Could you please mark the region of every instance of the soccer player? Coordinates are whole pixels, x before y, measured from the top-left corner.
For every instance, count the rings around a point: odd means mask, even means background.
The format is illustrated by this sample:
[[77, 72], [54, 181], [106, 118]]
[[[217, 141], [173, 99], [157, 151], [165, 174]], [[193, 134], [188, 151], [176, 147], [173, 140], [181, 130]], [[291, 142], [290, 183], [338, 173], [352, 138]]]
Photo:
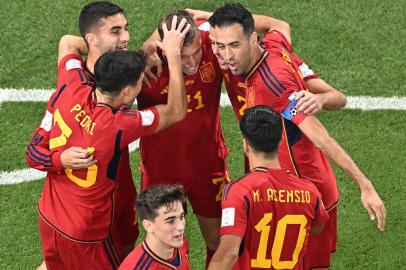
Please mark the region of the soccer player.
[[[88, 54], [82, 74], [86, 78], [89, 83], [94, 81], [94, 65], [98, 58], [104, 53], [108, 51], [112, 51], [127, 50], [129, 40], [128, 23], [123, 10], [118, 6], [112, 3], [103, 1], [97, 1], [84, 6], [80, 13], [79, 20], [79, 26], [82, 37], [78, 37], [70, 35], [63, 36], [59, 43], [59, 57], [69, 54], [81, 55]], [[129, 154], [127, 149], [122, 149], [117, 179], [120, 179], [116, 188], [119, 195], [115, 196], [115, 204], [113, 234], [117, 234], [121, 239], [125, 255], [132, 250], [139, 233], [134, 210], [135, 206], [136, 190], [134, 185], [129, 162]], [[28, 147], [26, 156], [27, 162], [31, 167], [41, 170], [55, 172], [64, 171], [65, 168], [72, 169], [82, 169], [92, 166], [95, 162], [92, 155], [89, 154], [86, 149], [77, 146], [73, 146], [62, 151], [50, 151], [49, 146], [49, 129], [46, 129], [41, 125], [34, 134], [32, 142]], [[52, 122], [53, 116], [53, 109], [50, 102], [42, 123]], [[57, 89], [62, 89], [66, 83], [58, 78], [57, 85]], [[60, 92], [56, 91], [54, 96]]]
[[[228, 181], [227, 169], [225, 160], [228, 153], [220, 126], [220, 114], [219, 103], [221, 91], [222, 75], [217, 59], [211, 50], [211, 44], [206, 31], [199, 31], [190, 15], [185, 10], [176, 10], [167, 15], [160, 23], [157, 31], [146, 43], [144, 47], [147, 54], [155, 50], [154, 46], [148, 48], [159, 35], [163, 37], [160, 29], [163, 22], [171, 21], [173, 16], [184, 18], [193, 26], [186, 36], [184, 45], [181, 51], [182, 67], [188, 102], [188, 113], [185, 119], [166, 130], [141, 139], [140, 146], [142, 181], [142, 190], [156, 184], [181, 184], [197, 218], [207, 249], [207, 257], [206, 262], [208, 262], [218, 245], [221, 210], [221, 196], [224, 186]], [[144, 85], [141, 93], [137, 98], [139, 109], [165, 103], [168, 95], [168, 69], [165, 59], [161, 57], [164, 62], [160, 76], [157, 80], [150, 80], [150, 85]]]
[[219, 51], [234, 76], [244, 76], [247, 92], [246, 96], [247, 106], [264, 105], [270, 106], [282, 116], [283, 136], [278, 155], [282, 167], [287, 168], [298, 176], [312, 179], [322, 196], [323, 201], [330, 217], [325, 229], [319, 236], [310, 238], [309, 247], [304, 259], [305, 269], [329, 267], [331, 254], [335, 249], [337, 233], [336, 212], [339, 199], [335, 176], [329, 163], [328, 158], [332, 159], [359, 187], [361, 192], [361, 200], [371, 219], [377, 218], [379, 230], [383, 230], [385, 225], [386, 213], [384, 205], [369, 179], [365, 176], [345, 150], [332, 138], [324, 127], [314, 115], [306, 115], [297, 111], [297, 104], [296, 92], [307, 88], [290, 54], [293, 49], [290, 42], [290, 28], [286, 22], [280, 21], [271, 31], [267, 32], [261, 40], [262, 48], [257, 41], [257, 35], [254, 31], [254, 21], [251, 13], [239, 4], [228, 4], [217, 9], [209, 19]]
[[183, 119], [186, 114], [186, 98], [181, 67], [180, 51], [185, 35], [190, 28], [183, 19], [178, 25], [176, 16], [171, 23], [170, 31], [164, 23], [163, 29], [165, 36], [162, 42], [158, 43], [169, 63], [170, 76], [168, 102], [142, 111], [135, 111], [130, 109], [141, 88], [143, 73], [145, 66], [143, 55], [135, 52], [114, 52], [106, 53], [98, 59], [94, 68], [96, 85], [84, 74], [85, 65], [79, 55], [68, 53], [64, 55], [59, 54], [58, 81], [66, 84], [50, 100], [54, 121], [50, 123], [43, 122], [42, 127], [50, 132], [49, 147], [52, 155], [54, 151], [61, 151], [73, 145], [77, 145], [87, 150], [98, 161], [86, 169], [78, 170], [67, 169], [55, 172], [48, 172], [38, 208], [41, 239], [47, 269], [84, 269], [88, 268], [109, 269], [117, 269], [124, 256], [119, 236], [114, 234], [114, 207], [118, 183], [123, 180], [118, 178], [121, 167], [120, 159], [130, 143], [140, 137], [157, 132]]
[[182, 187], [177, 185], [171, 185], [159, 184], [146, 189], [138, 196], [136, 204], [138, 216], [142, 224], [146, 231], [146, 238], [128, 255], [118, 269], [123, 270], [143, 269], [158, 270], [173, 269], [186, 270], [190, 269], [188, 257], [188, 244], [184, 237], [185, 225], [185, 213], [183, 207], [184, 200]]
[[[297, 177], [280, 167], [277, 156], [277, 151], [282, 135], [282, 129], [280, 117], [269, 107], [263, 106], [257, 106], [247, 109], [240, 122], [240, 129], [243, 135], [244, 151], [250, 161], [251, 171], [243, 177], [230, 183], [225, 187], [222, 200], [222, 216], [220, 244], [210, 264], [209, 269], [231, 269], [237, 260], [235, 269], [301, 269], [303, 256], [306, 248], [310, 229], [320, 231], [324, 223], [329, 219], [316, 187], [309, 181]], [[240, 247], [245, 251], [239, 256]]]

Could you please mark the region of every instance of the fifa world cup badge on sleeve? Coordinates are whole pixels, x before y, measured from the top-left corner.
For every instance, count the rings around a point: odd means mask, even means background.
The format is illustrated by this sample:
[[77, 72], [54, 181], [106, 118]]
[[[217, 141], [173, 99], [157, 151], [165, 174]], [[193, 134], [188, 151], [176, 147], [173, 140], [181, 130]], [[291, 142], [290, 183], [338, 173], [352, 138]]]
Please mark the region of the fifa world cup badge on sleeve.
[[290, 102], [289, 102], [287, 106], [282, 113], [282, 115], [285, 119], [290, 120], [291, 120], [295, 117], [298, 112], [297, 108], [296, 107], [297, 103], [296, 94], [294, 91], [289, 97]]

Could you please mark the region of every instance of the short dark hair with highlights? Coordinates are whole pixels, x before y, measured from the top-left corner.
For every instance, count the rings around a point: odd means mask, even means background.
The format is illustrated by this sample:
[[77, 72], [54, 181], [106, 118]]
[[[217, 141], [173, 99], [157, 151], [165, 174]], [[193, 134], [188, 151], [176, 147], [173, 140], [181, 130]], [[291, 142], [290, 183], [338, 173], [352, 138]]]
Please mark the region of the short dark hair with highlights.
[[114, 96], [118, 95], [124, 87], [137, 83], [144, 69], [146, 64], [144, 56], [141, 52], [129, 51], [116, 51], [112, 52], [105, 52], [96, 62], [94, 70], [95, 80], [97, 86], [103, 94]]
[[89, 4], [82, 8], [79, 19], [79, 29], [82, 36], [84, 38], [86, 34], [92, 31], [92, 28], [99, 25], [102, 19], [121, 13], [125, 14], [124, 13], [123, 9], [116, 5], [112, 3], [105, 1], [97, 1]]
[[240, 129], [242, 134], [246, 141], [254, 150], [265, 153], [269, 156], [277, 153], [278, 146], [282, 135], [281, 121], [279, 116], [271, 107], [259, 105], [259, 106], [252, 107], [246, 110], [240, 122]]
[[216, 9], [213, 14], [209, 19], [210, 26], [214, 28], [215, 27], [224, 27], [232, 25], [236, 23], [241, 25], [243, 29], [244, 35], [248, 37], [254, 32], [254, 20], [252, 14], [243, 6], [239, 3], [228, 3], [223, 6]]
[[144, 191], [137, 197], [136, 204], [137, 213], [140, 220], [145, 220], [154, 221], [158, 214], [158, 209], [164, 206], [169, 210], [172, 209], [175, 202], [179, 202], [184, 203], [183, 187], [179, 185], [158, 184], [150, 187]]
[[158, 32], [161, 40], [163, 40], [164, 35], [162, 27], [163, 23], [166, 23], [167, 26], [169, 31], [171, 28], [173, 16], [177, 16], [177, 21], [176, 28], [184, 17], [186, 19], [186, 23], [184, 29], [189, 23], [191, 26], [190, 30], [186, 33], [184, 41], [183, 46], [187, 46], [193, 43], [195, 36], [198, 35], [198, 29], [190, 13], [185, 10], [181, 9], [177, 10], [175, 10], [171, 12], [162, 19], [158, 26]]

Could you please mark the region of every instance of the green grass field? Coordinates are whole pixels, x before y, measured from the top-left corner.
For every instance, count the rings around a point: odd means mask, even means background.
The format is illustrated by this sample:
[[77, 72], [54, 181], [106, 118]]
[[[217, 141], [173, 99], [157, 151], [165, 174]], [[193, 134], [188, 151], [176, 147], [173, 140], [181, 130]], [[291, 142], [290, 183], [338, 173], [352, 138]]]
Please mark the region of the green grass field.
[[[268, 14], [288, 21], [291, 25], [293, 42], [297, 53], [304, 58], [323, 79], [350, 96], [370, 95], [375, 96], [406, 96], [405, 71], [404, 66], [406, 42], [406, 1], [401, 0], [387, 1], [368, 0], [352, 1], [345, 0], [331, 1], [263, 1], [240, 1], [255, 13]], [[405, 179], [406, 150], [404, 137], [406, 133], [405, 111], [373, 111], [344, 110], [337, 112], [323, 112], [319, 117], [331, 133], [348, 151], [374, 183], [386, 205], [388, 216], [385, 232], [381, 233], [369, 219], [360, 202], [358, 190], [341, 171], [335, 168], [341, 193], [341, 202], [339, 208], [339, 235], [338, 250], [333, 258], [332, 269], [403, 269], [406, 262], [404, 254], [406, 221]], [[56, 80], [56, 55], [59, 38], [65, 33], [78, 34], [77, 20], [80, 9], [87, 1], [18, 1], [2, 1], [0, 11], [0, 24], [3, 30], [0, 36], [0, 88], [53, 88]], [[33, 269], [42, 262], [37, 221], [36, 205], [42, 189], [43, 180], [15, 185], [0, 185], [0, 269]], [[46, 103], [42, 102], [5, 102], [0, 105], [0, 172], [26, 168], [24, 157], [25, 147], [43, 115]], [[160, 17], [173, 8], [190, 7], [211, 10], [224, 3], [220, 1], [141, 1], [114, 1], [126, 10], [132, 37], [131, 48], [136, 49], [153, 30]], [[229, 107], [222, 109], [222, 126], [231, 152], [228, 161], [232, 178], [240, 177], [243, 171], [241, 139], [232, 111]], [[192, 269], [204, 269], [204, 246], [194, 217], [191, 213], [187, 218], [188, 236], [191, 246]], [[137, 151], [132, 154], [134, 176], [139, 180]]]

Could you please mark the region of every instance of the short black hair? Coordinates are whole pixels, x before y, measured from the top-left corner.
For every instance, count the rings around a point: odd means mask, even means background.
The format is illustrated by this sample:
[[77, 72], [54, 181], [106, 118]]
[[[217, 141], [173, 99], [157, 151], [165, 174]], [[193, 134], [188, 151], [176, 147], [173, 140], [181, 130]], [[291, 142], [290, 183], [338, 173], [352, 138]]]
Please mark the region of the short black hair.
[[94, 71], [96, 85], [104, 95], [117, 96], [125, 86], [136, 84], [145, 68], [146, 62], [144, 56], [141, 52], [129, 51], [115, 51], [111, 52], [106, 52], [96, 61]]
[[136, 204], [137, 213], [140, 220], [145, 220], [154, 221], [158, 214], [158, 209], [165, 205], [169, 211], [173, 206], [175, 202], [179, 202], [184, 203], [183, 187], [179, 185], [158, 184], [150, 187], [145, 190], [137, 197]]
[[79, 19], [79, 29], [83, 39], [87, 33], [91, 32], [93, 27], [98, 25], [102, 19], [121, 13], [125, 14], [124, 13], [123, 9], [116, 5], [112, 3], [105, 1], [98, 1], [88, 4], [82, 8]]
[[252, 107], [246, 110], [240, 122], [240, 129], [242, 134], [246, 141], [253, 149], [257, 151], [262, 152], [268, 155], [273, 155], [277, 151], [280, 140], [282, 135], [281, 120], [279, 116], [271, 107], [259, 105], [259, 106]]
[[236, 23], [241, 25], [243, 29], [245, 36], [249, 37], [254, 31], [254, 20], [252, 14], [244, 6], [239, 3], [228, 3], [223, 6], [218, 8], [217, 8], [209, 19], [210, 26], [214, 28], [215, 27], [223, 27], [232, 25]]
[[163, 23], [165, 23], [170, 31], [172, 23], [173, 16], [177, 16], [177, 22], [176, 26], [178, 26], [182, 19], [185, 18], [186, 19], [186, 23], [184, 27], [184, 28], [189, 24], [192, 26], [186, 34], [184, 39], [183, 46], [187, 46], [193, 43], [195, 37], [198, 33], [198, 29], [190, 13], [187, 11], [183, 9], [179, 9], [171, 12], [162, 19], [158, 26], [158, 32], [161, 40], [163, 40], [164, 35], [162, 27]]

